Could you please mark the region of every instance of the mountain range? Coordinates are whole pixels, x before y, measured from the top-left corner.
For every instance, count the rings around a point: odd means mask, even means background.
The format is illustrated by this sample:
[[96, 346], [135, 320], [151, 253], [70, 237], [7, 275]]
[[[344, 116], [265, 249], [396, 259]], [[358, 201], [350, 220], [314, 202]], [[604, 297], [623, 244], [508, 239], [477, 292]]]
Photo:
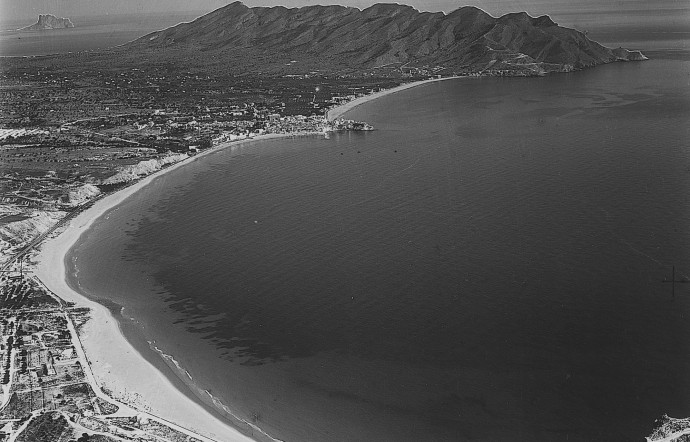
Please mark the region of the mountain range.
[[376, 4], [363, 10], [341, 6], [308, 6], [300, 8], [270, 7], [248, 7], [240, 2], [235, 2], [192, 21], [149, 34], [127, 45], [126, 50], [149, 49], [155, 51], [187, 52], [197, 60], [207, 58], [215, 60], [232, 59], [238, 70], [272, 73], [300, 73], [317, 71], [366, 70], [394, 67], [401, 70], [422, 70], [426, 72], [463, 73], [499, 73], [503, 75], [541, 75], [548, 72], [575, 70], [611, 62], [647, 59], [638, 51], [607, 48], [589, 39], [582, 32], [559, 26], [548, 16], [532, 17], [523, 12], [509, 14], [496, 18], [475, 7], [462, 7], [448, 14], [440, 12], [421, 12], [409, 6], [394, 4]]

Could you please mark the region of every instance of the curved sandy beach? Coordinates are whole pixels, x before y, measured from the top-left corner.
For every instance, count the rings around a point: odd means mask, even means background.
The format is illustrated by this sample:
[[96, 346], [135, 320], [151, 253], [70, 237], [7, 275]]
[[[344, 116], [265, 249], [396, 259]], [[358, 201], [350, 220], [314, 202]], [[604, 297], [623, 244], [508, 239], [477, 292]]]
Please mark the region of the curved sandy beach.
[[[65, 260], [68, 253], [84, 232], [100, 217], [161, 175], [222, 148], [274, 138], [298, 136], [306, 134], [274, 134], [259, 136], [252, 139], [227, 143], [175, 164], [142, 179], [128, 187], [106, 196], [68, 222], [61, 232], [45, 240], [39, 247], [39, 251], [35, 258], [37, 262], [35, 273], [47, 288], [65, 300], [90, 309], [90, 319], [80, 332], [81, 341], [99, 387], [109, 392], [112, 397], [137, 408], [219, 441], [236, 442], [253, 440], [190, 397], [191, 392], [176, 384], [137, 350], [126, 338], [118, 321], [106, 307], [73, 290], [67, 282]], [[457, 78], [456, 76], [410, 83], [365, 96], [329, 110], [327, 116], [329, 120], [337, 119], [353, 108], [371, 100], [427, 83]], [[258, 428], [250, 424], [250, 430], [262, 433]], [[263, 433], [261, 439], [271, 439], [269, 435]]]
[[53, 292], [65, 300], [90, 309], [90, 319], [80, 333], [81, 341], [99, 387], [111, 393], [112, 397], [147, 412], [219, 441], [248, 442], [252, 440], [193, 400], [184, 393], [127, 341], [116, 319], [106, 307], [87, 298], [70, 287], [66, 279], [65, 257], [70, 249], [93, 222], [162, 174], [195, 160], [198, 156], [178, 163], [151, 175], [121, 190], [103, 198], [71, 220], [61, 233], [43, 242], [37, 257], [36, 276]]
[[395, 93], [408, 89], [430, 83], [461, 78], [470, 78], [468, 77], [443, 77], [441, 78], [437, 78], [406, 83], [393, 88], [383, 90], [372, 94], [366, 95], [328, 110], [327, 115], [327, 119], [330, 121], [340, 118], [346, 113], [352, 109], [367, 102]]

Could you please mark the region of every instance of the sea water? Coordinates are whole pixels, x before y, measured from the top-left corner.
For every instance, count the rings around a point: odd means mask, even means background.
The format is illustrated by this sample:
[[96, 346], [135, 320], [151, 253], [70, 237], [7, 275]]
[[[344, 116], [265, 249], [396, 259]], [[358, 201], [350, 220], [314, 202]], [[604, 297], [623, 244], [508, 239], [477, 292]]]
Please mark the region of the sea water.
[[136, 325], [141, 335], [187, 371], [199, 392], [216, 397], [238, 416], [287, 441], [552, 440], [592, 441], [641, 440], [659, 415], [690, 416], [689, 285], [678, 283], [674, 298], [667, 283], [673, 265], [678, 279], [690, 278], [690, 137], [690, 61], [676, 51], [658, 50], [648, 62], [611, 64], [580, 72], [536, 78], [459, 79], [433, 83], [375, 100], [352, 111], [348, 117], [369, 121], [377, 131], [265, 141], [224, 149], [161, 177], [116, 208], [89, 230], [72, 252], [70, 276], [87, 295], [123, 306], [123, 320]]
[[[205, 12], [195, 11], [184, 12], [152, 13], [84, 16], [75, 16], [69, 17], [75, 26], [74, 28], [33, 31], [19, 31], [19, 29], [35, 24], [37, 16], [31, 19], [19, 20], [4, 20], [0, 16], [0, 56], [38, 56], [73, 52], [101, 50], [121, 45], [158, 30], [193, 20]], [[38, 10], [38, 13], [54, 12]]]

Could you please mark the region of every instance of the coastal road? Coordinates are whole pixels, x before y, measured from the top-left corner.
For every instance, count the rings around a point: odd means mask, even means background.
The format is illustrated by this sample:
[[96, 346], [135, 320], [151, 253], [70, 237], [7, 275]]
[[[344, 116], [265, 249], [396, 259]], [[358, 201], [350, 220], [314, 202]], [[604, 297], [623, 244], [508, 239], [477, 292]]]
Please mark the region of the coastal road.
[[[204, 442], [220, 442], [220, 441], [201, 435], [171, 422], [130, 405], [115, 400], [106, 395], [101, 389], [94, 375], [87, 357], [82, 343], [72, 319], [67, 311], [63, 310], [67, 319], [67, 326], [72, 337], [78, 357], [83, 362], [82, 367], [86, 377], [94, 392], [97, 397], [118, 407], [121, 412], [125, 412], [129, 411], [133, 416], [140, 415], [169, 427], [190, 437], [198, 439]], [[53, 293], [49, 291], [47, 292], [57, 299], [58, 299], [62, 306], [65, 304], [63, 300]], [[45, 286], [41, 281], [41, 286]]]

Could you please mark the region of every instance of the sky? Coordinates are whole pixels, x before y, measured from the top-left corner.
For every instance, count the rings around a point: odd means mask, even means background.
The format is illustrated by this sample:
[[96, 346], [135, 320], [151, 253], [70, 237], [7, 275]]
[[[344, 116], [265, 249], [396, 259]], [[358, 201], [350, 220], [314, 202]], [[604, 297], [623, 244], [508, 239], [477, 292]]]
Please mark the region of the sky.
[[[534, 16], [548, 14], [557, 18], [558, 14], [572, 15], [578, 12], [617, 11], [623, 15], [632, 12], [643, 19], [647, 11], [651, 14], [661, 10], [669, 10], [669, 17], [690, 22], [690, 9], [688, 0], [405, 0], [400, 2], [410, 5], [421, 11], [437, 11], [450, 12], [461, 6], [470, 5], [477, 6], [495, 16], [511, 12], [525, 11]], [[49, 13], [62, 17], [74, 17], [109, 14], [145, 13], [187, 11], [209, 12], [231, 2], [226, 0], [0, 0], [0, 21], [17, 20], [34, 21], [39, 13]], [[382, 0], [243, 0], [247, 6], [270, 6], [281, 5], [292, 7], [319, 4], [341, 4], [362, 9]]]

